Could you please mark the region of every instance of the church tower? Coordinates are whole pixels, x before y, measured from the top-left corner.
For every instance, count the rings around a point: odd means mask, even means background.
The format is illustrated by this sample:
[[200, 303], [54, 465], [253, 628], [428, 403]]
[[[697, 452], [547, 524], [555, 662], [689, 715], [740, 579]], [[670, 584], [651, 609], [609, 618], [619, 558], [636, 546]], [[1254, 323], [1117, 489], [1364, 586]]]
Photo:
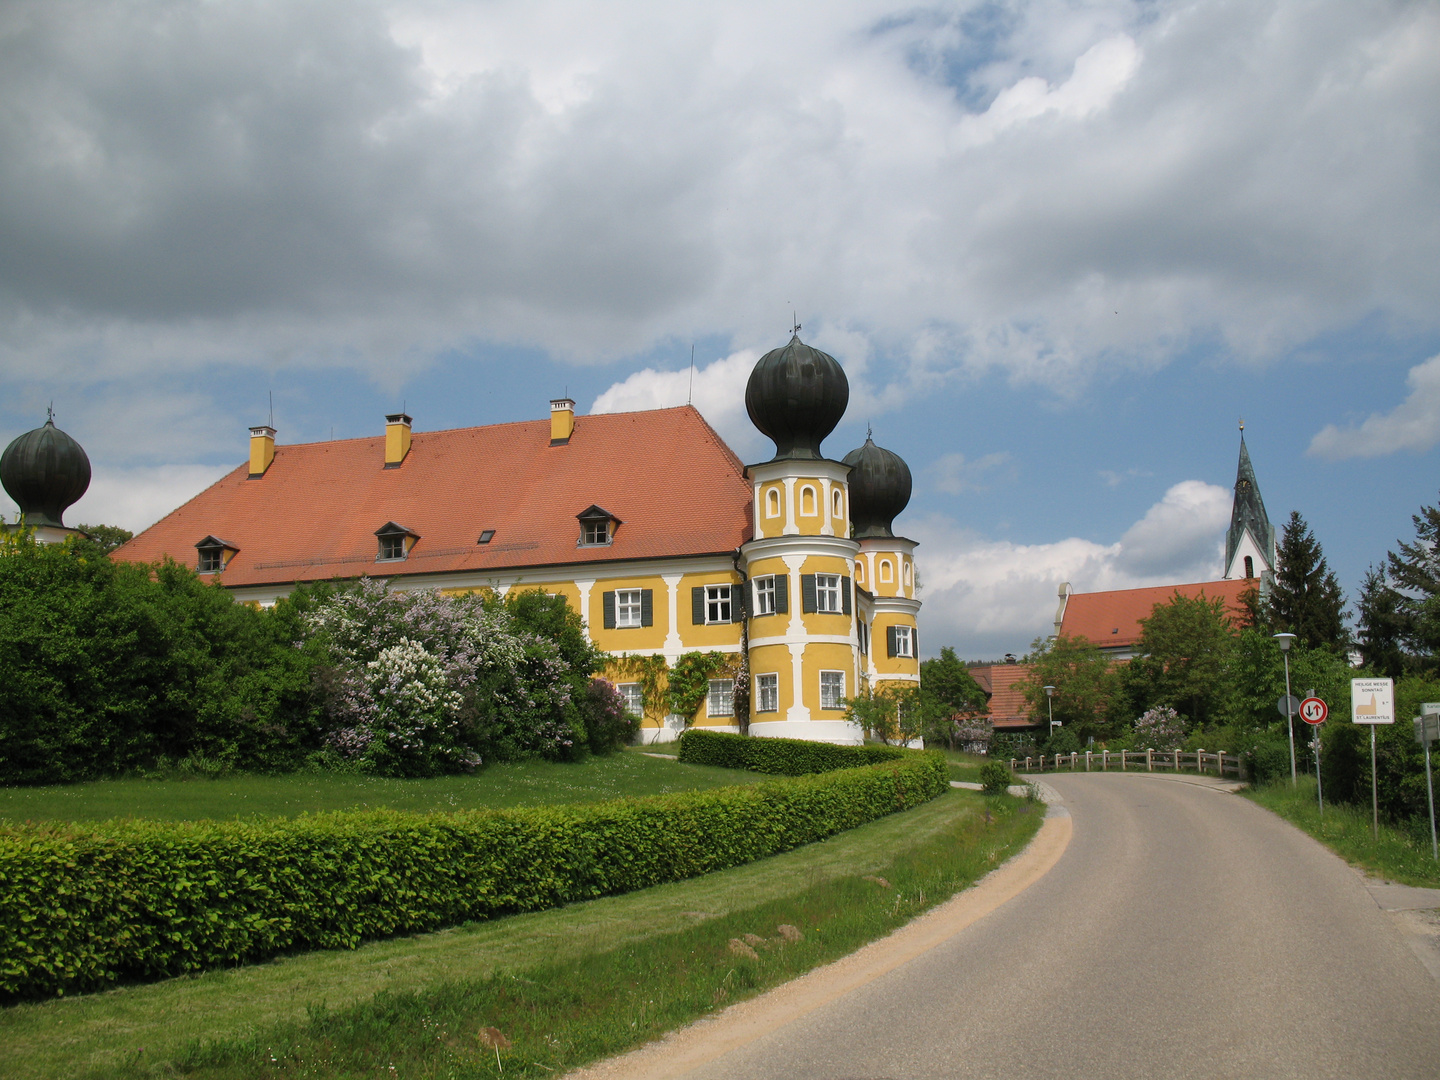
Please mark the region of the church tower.
[[864, 738], [860, 727], [846, 719], [843, 701], [857, 692], [860, 679], [858, 613], [852, 570], [861, 544], [852, 539], [847, 464], [824, 457], [820, 443], [838, 425], [848, 403], [848, 380], [836, 359], [800, 341], [797, 333], [788, 344], [764, 355], [753, 369], [746, 390], [746, 407], [753, 424], [776, 444], [774, 458], [745, 468], [753, 493], [753, 538], [740, 549], [749, 589], [750, 732], [755, 735], [792, 737], [840, 743], [858, 743]]
[[1258, 579], [1262, 592], [1267, 591], [1276, 561], [1276, 536], [1267, 514], [1244, 439], [1242, 422], [1239, 459], [1230, 527], [1227, 533], [1224, 580]]

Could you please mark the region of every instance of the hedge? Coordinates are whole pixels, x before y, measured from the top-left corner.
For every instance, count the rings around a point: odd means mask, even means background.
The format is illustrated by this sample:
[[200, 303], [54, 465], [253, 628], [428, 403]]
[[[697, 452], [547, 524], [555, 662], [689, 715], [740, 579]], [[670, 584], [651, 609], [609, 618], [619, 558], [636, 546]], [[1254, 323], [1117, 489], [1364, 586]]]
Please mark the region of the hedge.
[[289, 819], [182, 823], [127, 821], [88, 827], [25, 824], [0, 830], [0, 997], [14, 1001], [260, 960], [290, 951], [357, 947], [361, 942], [634, 890], [724, 869], [812, 842], [927, 801], [947, 789], [946, 771], [938, 755], [913, 755], [900, 761], [754, 785], [579, 806], [425, 814], [379, 811], [333, 813]]
[[751, 737], [734, 734], [691, 729], [681, 736], [679, 762], [748, 770], [774, 775], [797, 776], [898, 760], [907, 756], [909, 752], [898, 747], [869, 745], [850, 746], [796, 739]]

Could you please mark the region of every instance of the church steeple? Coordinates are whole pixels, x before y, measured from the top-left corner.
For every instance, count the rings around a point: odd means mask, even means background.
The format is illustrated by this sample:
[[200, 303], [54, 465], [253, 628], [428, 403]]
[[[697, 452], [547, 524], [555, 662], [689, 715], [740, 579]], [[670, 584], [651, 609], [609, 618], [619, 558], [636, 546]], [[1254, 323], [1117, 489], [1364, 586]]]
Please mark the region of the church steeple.
[[1273, 570], [1276, 559], [1276, 537], [1263, 502], [1243, 434], [1244, 424], [1240, 421], [1241, 438], [1231, 522], [1226, 538], [1225, 579], [1253, 578], [1262, 579]]

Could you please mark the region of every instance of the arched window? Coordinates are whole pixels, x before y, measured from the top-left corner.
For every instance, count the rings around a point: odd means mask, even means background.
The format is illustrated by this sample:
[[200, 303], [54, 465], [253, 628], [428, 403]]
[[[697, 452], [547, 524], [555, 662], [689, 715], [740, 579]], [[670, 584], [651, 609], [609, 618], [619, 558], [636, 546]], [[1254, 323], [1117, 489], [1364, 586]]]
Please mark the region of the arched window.
[[1253, 560], [1251, 556], [1246, 556], [1244, 559], [1245, 579], [1250, 579], [1254, 577]]
[[911, 584], [912, 574], [912, 564], [908, 561], [904, 561], [904, 580], [907, 587]]
[[887, 583], [893, 581], [893, 568], [890, 559], [882, 559], [879, 565], [879, 576], [881, 583]]
[[778, 489], [771, 487], [766, 494], [766, 513], [767, 517], [778, 517], [780, 514], [780, 499]]
[[865, 583], [865, 567], [863, 562], [856, 560], [855, 579], [857, 583]]
[[832, 516], [837, 519], [842, 519], [844, 515], [843, 510], [843, 500], [841, 490], [835, 489], [832, 493]]
[[816, 492], [814, 487], [807, 485], [801, 488], [800, 510], [801, 516], [817, 516], [817, 505]]

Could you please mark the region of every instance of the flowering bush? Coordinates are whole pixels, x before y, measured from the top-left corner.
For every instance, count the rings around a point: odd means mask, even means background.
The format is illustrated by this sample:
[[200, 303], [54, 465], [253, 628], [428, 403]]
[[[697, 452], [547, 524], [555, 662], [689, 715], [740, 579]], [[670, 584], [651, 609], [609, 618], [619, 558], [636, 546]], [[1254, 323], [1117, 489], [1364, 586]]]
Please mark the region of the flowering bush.
[[619, 749], [633, 741], [639, 729], [640, 718], [630, 713], [615, 684], [605, 678], [593, 678], [589, 682], [581, 702], [590, 748], [594, 753], [608, 753]]
[[320, 680], [329, 745], [364, 769], [388, 775], [430, 775], [474, 767], [485, 758], [570, 757], [586, 745], [583, 717], [573, 701], [577, 674], [554, 639], [523, 628], [503, 603], [478, 594], [450, 597], [435, 591], [391, 592], [385, 583], [368, 579], [320, 600], [303, 618], [310, 646], [319, 648], [327, 661]]
[[1138, 747], [1166, 750], [1177, 750], [1185, 737], [1184, 722], [1174, 709], [1167, 706], [1149, 709], [1134, 724]]

